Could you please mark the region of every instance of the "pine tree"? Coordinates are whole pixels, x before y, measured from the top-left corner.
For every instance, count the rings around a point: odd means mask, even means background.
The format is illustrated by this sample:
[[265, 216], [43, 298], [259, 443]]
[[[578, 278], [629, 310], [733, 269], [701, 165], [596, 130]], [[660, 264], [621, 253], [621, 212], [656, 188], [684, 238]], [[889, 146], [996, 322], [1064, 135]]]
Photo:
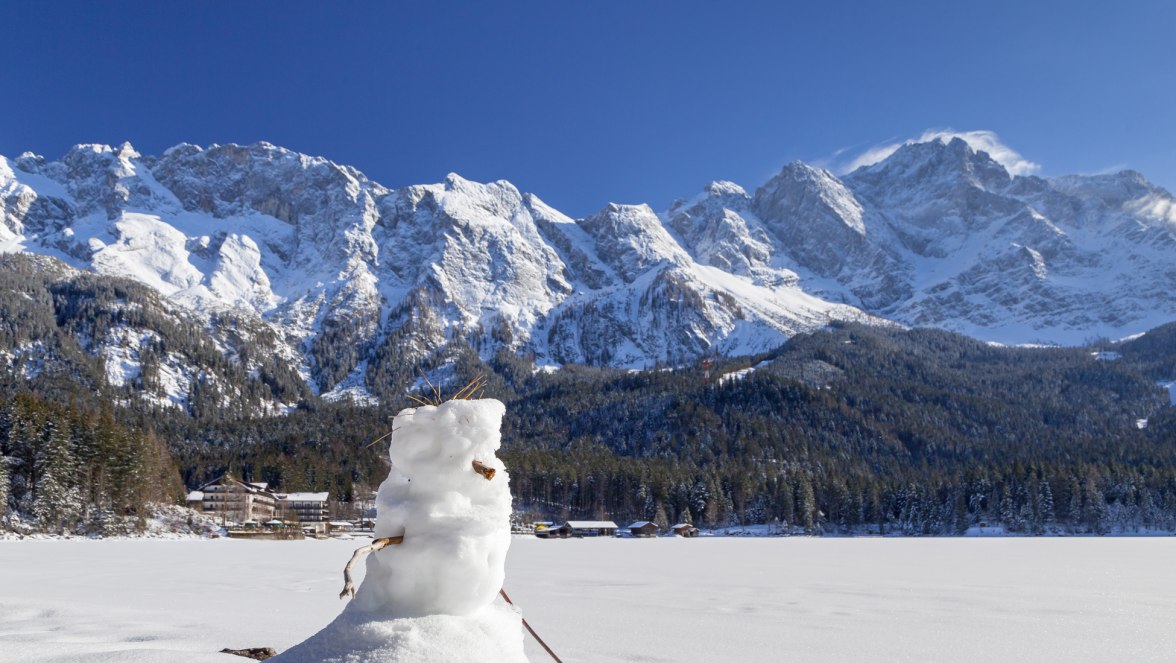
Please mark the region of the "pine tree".
[[669, 520], [662, 502], [658, 501], [655, 508], [655, 513], [653, 521], [657, 526], [660, 531], [668, 530], [670, 526]]
[[700, 476], [694, 483], [691, 489], [689, 497], [689, 506], [688, 511], [692, 514], [702, 514], [705, 521], [708, 504], [710, 501], [710, 495], [706, 481]]
[[7, 516], [9, 508], [10, 478], [7, 457], [0, 451], [0, 526], [7, 522]]
[[1070, 483], [1070, 498], [1068, 508], [1068, 517], [1071, 529], [1074, 530], [1080, 528], [1083, 523], [1082, 489], [1077, 478], [1072, 476]]
[[44, 424], [42, 453], [39, 459], [40, 469], [35, 490], [33, 513], [41, 529], [47, 531], [59, 531], [72, 528], [81, 510], [81, 501], [75, 483], [76, 467], [70, 447], [70, 440], [54, 420], [50, 419]]
[[797, 490], [796, 507], [797, 511], [798, 523], [804, 527], [806, 532], [812, 533], [816, 515], [816, 504], [812, 484], [807, 478], [802, 478], [799, 483]]
[[1055, 521], [1054, 502], [1052, 490], [1048, 480], [1043, 479], [1039, 482], [1038, 489], [1038, 521], [1040, 529], [1039, 533], [1044, 531], [1046, 527]]
[[1091, 531], [1098, 534], [1105, 534], [1110, 531], [1111, 521], [1111, 515], [1105, 496], [1096, 481], [1095, 477], [1092, 475], [1087, 478], [1084, 488], [1084, 521]]
[[1156, 528], [1160, 517], [1158, 506], [1151, 490], [1144, 489], [1141, 499], [1140, 510], [1143, 527], [1149, 530]]
[[1018, 523], [1019, 517], [1012, 498], [1011, 492], [1007, 485], [1002, 488], [999, 505], [1000, 517], [1001, 521], [1005, 528], [1011, 531], [1019, 531]]

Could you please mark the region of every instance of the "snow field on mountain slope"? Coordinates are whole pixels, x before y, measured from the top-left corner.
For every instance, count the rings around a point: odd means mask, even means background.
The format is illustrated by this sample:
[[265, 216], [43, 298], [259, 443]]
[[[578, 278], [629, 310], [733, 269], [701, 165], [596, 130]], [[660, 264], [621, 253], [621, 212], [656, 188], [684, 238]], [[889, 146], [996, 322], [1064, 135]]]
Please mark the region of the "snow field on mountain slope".
[[[531, 623], [566, 662], [795, 661], [1162, 661], [1176, 650], [1176, 574], [1170, 572], [1176, 538], [1079, 538], [903, 539], [856, 538], [584, 540], [548, 541], [516, 536], [508, 556], [506, 589]], [[282, 651], [322, 628], [340, 612], [341, 568], [352, 551], [366, 540], [266, 542], [230, 541], [0, 541], [0, 661], [206, 663], [244, 661], [216, 653], [223, 647], [272, 646]], [[547, 656], [528, 640], [529, 659], [540, 663]]]

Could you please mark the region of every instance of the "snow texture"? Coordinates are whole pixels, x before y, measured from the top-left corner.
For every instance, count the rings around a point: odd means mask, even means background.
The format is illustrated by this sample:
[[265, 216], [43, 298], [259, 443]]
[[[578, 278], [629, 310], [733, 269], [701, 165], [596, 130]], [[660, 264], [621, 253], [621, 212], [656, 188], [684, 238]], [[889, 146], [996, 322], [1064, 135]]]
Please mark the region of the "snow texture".
[[[549, 541], [516, 536], [507, 562], [508, 592], [530, 622], [566, 663], [746, 663], [875, 661], [1036, 662], [1168, 661], [1176, 647], [1176, 575], [1169, 570], [1176, 550], [1175, 537], [955, 538], [676, 538]], [[0, 661], [27, 663], [237, 663], [245, 660], [214, 653], [225, 647], [271, 646], [281, 651], [337, 617], [339, 564], [356, 547], [356, 541], [275, 542], [227, 540], [149, 541], [0, 541]], [[529, 638], [525, 646], [532, 662], [548, 658]]]
[[[370, 554], [363, 584], [342, 615], [320, 632], [278, 658], [284, 662], [380, 662], [525, 661], [520, 615], [504, 603], [492, 605], [504, 583], [506, 555], [511, 542], [510, 528], [511, 498], [506, 470], [495, 454], [500, 445], [500, 426], [506, 408], [497, 400], [451, 400], [440, 405], [406, 409], [395, 417], [390, 443], [391, 471], [377, 494], [376, 538], [403, 536], [403, 542]], [[474, 470], [475, 461], [496, 471], [491, 479]]]
[[470, 663], [527, 661], [523, 646], [522, 628], [519, 614], [507, 604], [494, 604], [465, 616], [439, 615], [393, 619], [371, 619], [355, 611], [346, 611], [319, 634], [271, 660], [276, 662], [335, 663]]

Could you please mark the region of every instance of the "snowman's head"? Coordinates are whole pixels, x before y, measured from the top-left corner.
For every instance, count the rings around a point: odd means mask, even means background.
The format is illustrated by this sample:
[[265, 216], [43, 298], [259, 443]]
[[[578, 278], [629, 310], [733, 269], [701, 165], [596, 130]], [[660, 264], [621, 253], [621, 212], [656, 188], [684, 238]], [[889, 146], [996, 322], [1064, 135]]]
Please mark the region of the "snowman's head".
[[390, 444], [390, 458], [394, 466], [410, 480], [417, 479], [428, 481], [451, 476], [458, 478], [481, 475], [480, 480], [492, 478], [495, 470], [501, 466], [495, 455], [501, 441], [500, 428], [505, 407], [500, 401], [492, 399], [452, 400], [437, 406], [425, 406], [403, 410], [395, 417]]

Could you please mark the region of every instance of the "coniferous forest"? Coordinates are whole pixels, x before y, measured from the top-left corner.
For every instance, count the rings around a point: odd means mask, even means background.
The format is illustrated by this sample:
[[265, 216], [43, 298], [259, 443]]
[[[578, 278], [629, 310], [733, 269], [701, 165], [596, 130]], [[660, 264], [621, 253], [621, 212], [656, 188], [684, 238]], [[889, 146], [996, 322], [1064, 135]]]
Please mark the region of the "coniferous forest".
[[[1176, 376], [1176, 326], [1163, 327], [1130, 342], [1064, 349], [995, 347], [947, 332], [847, 325], [796, 337], [773, 353], [632, 372], [571, 365], [557, 371], [536, 371], [530, 358], [502, 353], [486, 363], [454, 341], [442, 390], [450, 393], [480, 374], [488, 381], [482, 395], [502, 399], [508, 407], [502, 456], [510, 469], [517, 508], [531, 517], [646, 519], [665, 525], [682, 520], [709, 527], [775, 522], [794, 531], [951, 535], [977, 524], [996, 524], [1023, 533], [1176, 530], [1176, 410], [1158, 382]], [[118, 389], [101, 386], [101, 363], [69, 344], [63, 332], [79, 294], [56, 292], [58, 319], [30, 320], [48, 330], [35, 340], [62, 349], [32, 370], [13, 361], [0, 384], [0, 499], [7, 524], [16, 521], [47, 531], [106, 532], [133, 528], [151, 501], [177, 502], [185, 491], [226, 471], [285, 490], [326, 490], [345, 504], [373, 490], [387, 473], [385, 437], [395, 412], [412, 404], [407, 398], [373, 408], [329, 403], [306, 394], [297, 409], [280, 416], [257, 416], [195, 399], [186, 410], [133, 397], [133, 385]], [[5, 315], [8, 347], [29, 342], [28, 332]], [[198, 336], [174, 333], [167, 341], [205, 351]]]

